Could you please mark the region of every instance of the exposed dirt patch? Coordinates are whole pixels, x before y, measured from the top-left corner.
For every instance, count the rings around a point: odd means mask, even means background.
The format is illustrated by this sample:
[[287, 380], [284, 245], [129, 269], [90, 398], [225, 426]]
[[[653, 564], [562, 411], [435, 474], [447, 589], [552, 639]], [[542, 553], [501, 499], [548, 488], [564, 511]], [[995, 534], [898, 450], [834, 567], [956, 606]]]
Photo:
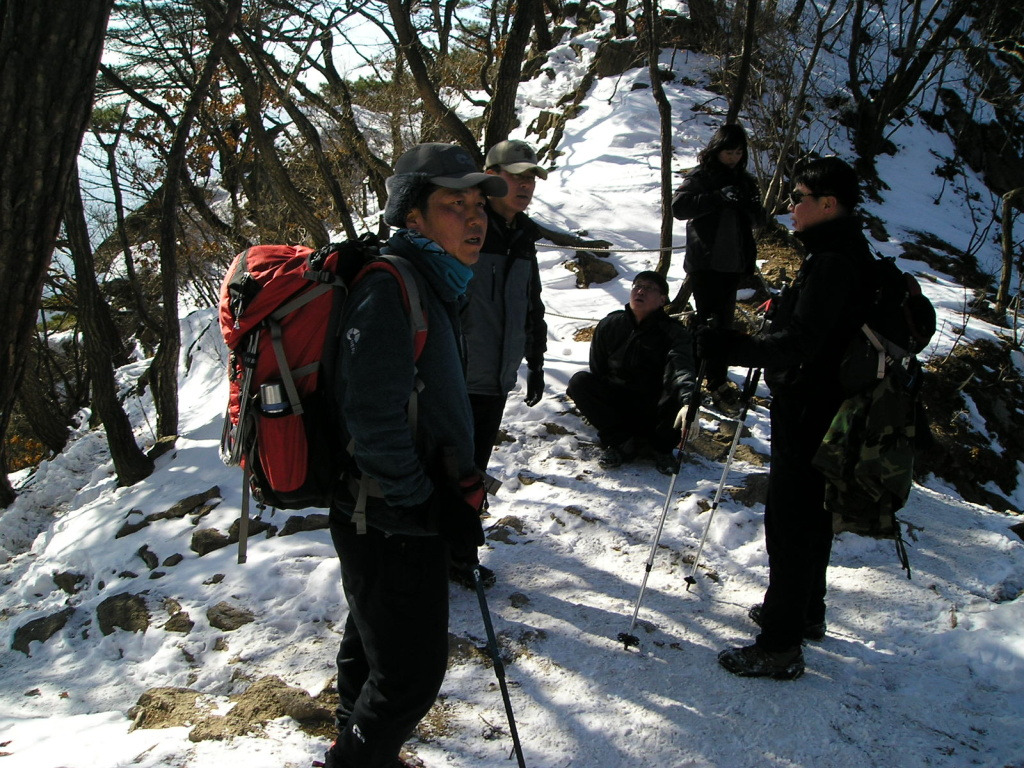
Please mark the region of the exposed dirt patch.
[[129, 713], [135, 728], [160, 728], [191, 726], [189, 741], [222, 740], [237, 736], [259, 733], [267, 722], [285, 716], [292, 717], [303, 728], [315, 733], [324, 730], [333, 723], [333, 707], [327, 707], [304, 691], [287, 685], [277, 677], [265, 677], [255, 682], [243, 693], [230, 697], [233, 707], [225, 714], [214, 714], [216, 707], [215, 698], [187, 688], [155, 688], [145, 692]]
[[[921, 398], [929, 418], [931, 439], [918, 451], [915, 472], [919, 479], [931, 472], [953, 484], [965, 499], [997, 509], [1024, 512], [1010, 502], [1018, 483], [1018, 461], [1024, 454], [1024, 383], [1011, 357], [1013, 350], [1008, 346], [980, 340], [971, 346], [960, 345], [945, 360], [933, 361], [926, 372]], [[985, 435], [975, 430], [977, 419], [971, 412], [976, 412], [984, 421]]]
[[956, 247], [928, 233], [922, 232], [912, 232], [917, 242], [904, 242], [902, 246], [904, 258], [923, 261], [938, 271], [952, 275], [960, 283], [972, 289], [987, 289], [992, 281], [989, 276], [980, 271], [976, 258], [971, 254]]

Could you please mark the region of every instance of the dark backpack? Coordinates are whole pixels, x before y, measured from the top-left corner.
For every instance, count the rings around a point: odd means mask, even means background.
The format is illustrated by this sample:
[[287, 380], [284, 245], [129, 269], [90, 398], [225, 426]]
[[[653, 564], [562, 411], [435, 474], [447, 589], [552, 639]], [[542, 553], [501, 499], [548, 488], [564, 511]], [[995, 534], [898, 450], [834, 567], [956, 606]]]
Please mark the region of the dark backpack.
[[846, 395], [852, 395], [873, 388], [892, 367], [908, 367], [912, 358], [926, 348], [936, 329], [936, 312], [929, 299], [923, 295], [920, 285], [914, 276], [899, 269], [894, 259], [878, 256], [872, 260], [867, 282], [869, 292], [864, 323], [859, 334], [848, 345], [841, 364], [840, 381]]
[[329, 245], [315, 251], [303, 246], [277, 245], [253, 246], [235, 257], [221, 285], [219, 311], [221, 331], [230, 352], [228, 364], [229, 396], [221, 442], [221, 456], [226, 464], [244, 468], [239, 562], [244, 562], [249, 493], [261, 507], [284, 509], [328, 508], [354, 464], [342, 440], [329, 391], [323, 386], [330, 364], [322, 360], [329, 326], [336, 323], [350, 288], [372, 269], [391, 273], [401, 286], [417, 360], [426, 340], [427, 324], [415, 278], [404, 258], [379, 254], [379, 240], [366, 234], [358, 239]]
[[916, 355], [927, 346], [936, 328], [936, 312], [914, 276], [900, 270], [893, 259], [878, 257], [872, 261], [868, 287], [871, 292], [862, 329], [846, 348], [839, 377], [847, 399], [842, 403], [812, 463], [826, 478], [826, 509], [832, 513], [834, 532], [849, 531], [870, 536], [894, 539], [901, 564], [910, 578], [910, 569], [897, 512], [906, 504], [913, 481], [914, 448], [919, 425], [926, 428], [918, 402], [922, 373]]

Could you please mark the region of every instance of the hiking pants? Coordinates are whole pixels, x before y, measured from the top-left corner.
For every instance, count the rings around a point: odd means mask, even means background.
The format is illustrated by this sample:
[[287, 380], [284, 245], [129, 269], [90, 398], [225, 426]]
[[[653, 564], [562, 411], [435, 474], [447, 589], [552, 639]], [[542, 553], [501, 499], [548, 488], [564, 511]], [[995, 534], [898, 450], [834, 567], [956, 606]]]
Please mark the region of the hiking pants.
[[824, 508], [825, 484], [823, 477], [810, 463], [838, 408], [839, 401], [783, 394], [774, 398], [771, 405], [771, 453], [768, 492], [765, 508], [765, 529], [769, 568], [769, 581], [761, 616], [762, 631], [757, 638], [757, 644], [770, 651], [782, 651], [801, 645], [804, 623], [819, 623], [825, 616], [826, 573], [833, 538], [832, 517]]
[[[734, 320], [737, 291], [742, 275], [738, 273], [719, 272], [710, 270], [698, 270], [689, 275], [696, 307], [696, 320], [698, 324], [710, 324], [723, 328], [731, 328]], [[724, 358], [717, 358], [708, 362], [706, 373], [709, 391], [713, 391], [727, 381], [728, 367]], [[695, 360], [698, 366], [701, 361]]]
[[502, 395], [491, 395], [470, 393], [469, 397], [474, 421], [474, 463], [479, 469], [486, 471], [490, 457], [496, 442], [507, 400], [507, 393]]
[[339, 705], [337, 711], [338, 736], [331, 753], [338, 768], [389, 768], [395, 764], [401, 748], [434, 703], [446, 672], [448, 649], [448, 605], [447, 548], [440, 537], [392, 535], [370, 528], [361, 536], [340, 514], [332, 514], [330, 530], [341, 564], [343, 588], [350, 609], [337, 658]]
[[645, 397], [641, 394], [610, 382], [588, 371], [579, 371], [570, 378], [566, 393], [574, 402], [580, 412], [597, 430], [601, 443], [606, 446], [620, 446], [631, 438], [647, 440], [655, 451], [670, 452], [679, 442], [679, 431], [672, 425], [679, 408], [676, 404], [658, 406], [657, 397]]

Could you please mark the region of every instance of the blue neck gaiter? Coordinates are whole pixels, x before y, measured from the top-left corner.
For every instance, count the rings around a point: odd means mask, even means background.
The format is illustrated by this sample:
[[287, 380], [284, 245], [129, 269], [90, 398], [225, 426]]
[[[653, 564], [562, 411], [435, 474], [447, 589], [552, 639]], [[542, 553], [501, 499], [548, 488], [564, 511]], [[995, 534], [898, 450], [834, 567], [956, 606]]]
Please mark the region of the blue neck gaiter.
[[465, 294], [473, 274], [470, 267], [461, 263], [434, 241], [413, 230], [401, 230], [396, 234], [403, 235], [428, 257], [424, 260], [424, 264], [436, 274], [439, 278], [459, 296]]

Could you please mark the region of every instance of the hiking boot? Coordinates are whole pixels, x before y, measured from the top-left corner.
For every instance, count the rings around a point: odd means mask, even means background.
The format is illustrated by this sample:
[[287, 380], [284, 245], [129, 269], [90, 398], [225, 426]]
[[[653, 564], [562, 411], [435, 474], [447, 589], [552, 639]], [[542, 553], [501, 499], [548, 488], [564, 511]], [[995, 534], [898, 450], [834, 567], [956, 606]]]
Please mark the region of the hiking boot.
[[399, 757], [394, 765], [394, 768], [425, 768], [426, 764], [414, 753], [413, 753], [404, 749], [401, 752]]
[[[393, 768], [425, 768], [425, 764], [414, 754], [403, 749], [399, 756], [393, 764]], [[312, 764], [313, 768], [344, 768], [335, 758], [333, 754], [333, 744], [332, 748], [327, 751], [323, 761], [318, 761], [314, 760]]]
[[476, 587], [473, 571], [474, 566], [480, 569], [481, 582], [485, 588], [492, 587], [496, 582], [496, 576], [494, 571], [482, 565], [459, 565], [453, 564], [449, 566], [449, 580], [454, 583], [464, 587], [467, 589], [475, 591]]
[[599, 466], [604, 469], [612, 469], [620, 467], [624, 463], [631, 461], [637, 457], [637, 450], [634, 442], [631, 438], [622, 443], [617, 445], [609, 445], [604, 448], [598, 460]]
[[[803, 639], [815, 642], [820, 642], [825, 638], [827, 626], [825, 620], [815, 623], [805, 622], [802, 633]], [[753, 622], [759, 626], [763, 626], [761, 620], [761, 616], [763, 608], [763, 604], [758, 604], [751, 607], [748, 612], [748, 616]]]
[[739, 391], [732, 383], [727, 381], [711, 391], [712, 405], [726, 415], [734, 415], [739, 413], [741, 401], [741, 396]]
[[602, 451], [597, 462], [602, 469], [614, 469], [620, 467], [624, 460], [622, 455], [618, 448], [614, 446], [607, 446]]
[[678, 472], [679, 463], [671, 452], [663, 453], [655, 453], [654, 460], [655, 466], [658, 472], [665, 475], [671, 475]]
[[787, 651], [775, 652], [768, 651], [755, 644], [750, 646], [728, 649], [719, 653], [718, 661], [726, 670], [735, 675], [749, 677], [768, 677], [779, 680], [794, 680], [804, 673], [804, 662], [800, 645]]

